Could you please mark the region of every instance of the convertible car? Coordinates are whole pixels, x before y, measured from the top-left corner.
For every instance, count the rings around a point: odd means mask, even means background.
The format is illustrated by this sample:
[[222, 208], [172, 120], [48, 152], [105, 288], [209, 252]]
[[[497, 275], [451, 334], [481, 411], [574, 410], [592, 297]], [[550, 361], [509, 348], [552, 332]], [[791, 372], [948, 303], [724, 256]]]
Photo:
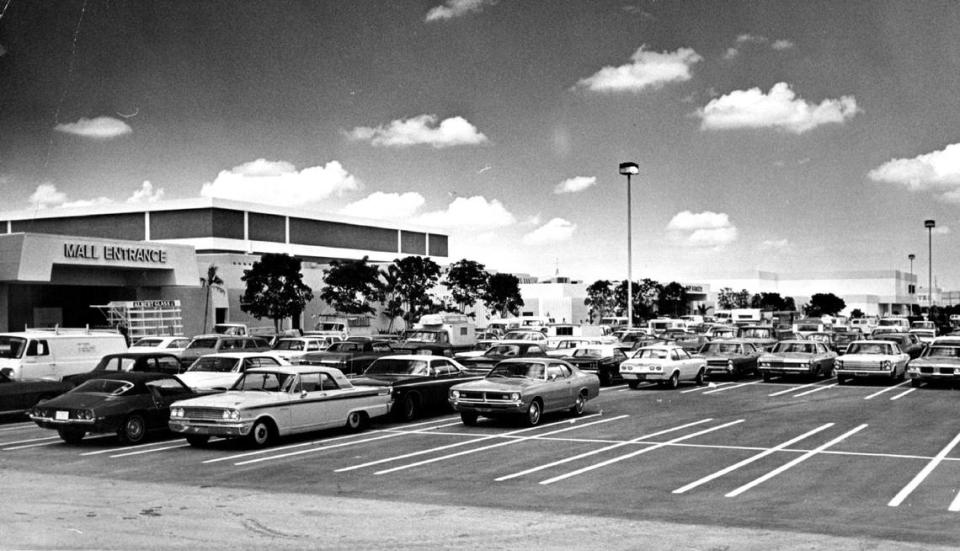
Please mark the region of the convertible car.
[[544, 357], [505, 360], [500, 362], [482, 379], [453, 386], [450, 390], [449, 401], [452, 407], [459, 412], [464, 425], [475, 425], [479, 416], [490, 417], [517, 416], [528, 426], [534, 426], [540, 423], [543, 413], [568, 409], [575, 415], [582, 415], [586, 401], [599, 396], [600, 383], [597, 376], [583, 372], [566, 362], [558, 359]]

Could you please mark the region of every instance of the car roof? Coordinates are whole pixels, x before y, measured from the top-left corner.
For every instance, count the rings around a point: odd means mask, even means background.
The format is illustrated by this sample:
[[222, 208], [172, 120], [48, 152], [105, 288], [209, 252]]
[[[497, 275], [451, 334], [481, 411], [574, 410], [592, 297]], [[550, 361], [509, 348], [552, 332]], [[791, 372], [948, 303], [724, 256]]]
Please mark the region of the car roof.
[[141, 372], [131, 371], [129, 372], [121, 371], [110, 372], [110, 374], [96, 377], [89, 380], [120, 380], [134, 383], [150, 381], [160, 379], [172, 379], [176, 378], [174, 375], [154, 372]]
[[667, 344], [654, 344], [646, 346], [640, 348], [640, 350], [655, 349], [660, 350], [664, 350], [683, 349], [679, 345]]
[[153, 352], [147, 351], [135, 352], [124, 352], [102, 355], [101, 360], [108, 358], [122, 358], [137, 359], [145, 357], [169, 357], [180, 360], [177, 355], [171, 353], [155, 351]]
[[270, 372], [277, 372], [289, 374], [296, 374], [322, 372], [332, 375], [338, 375], [343, 376], [341, 371], [334, 367], [310, 365], [279, 365], [281, 366], [260, 367], [248, 369], [245, 373]]
[[374, 361], [387, 359], [396, 360], [413, 360], [436, 359], [452, 360], [456, 363], [453, 359], [446, 356], [426, 354], [396, 354], [394, 355], [390, 355], [382, 356]]
[[207, 354], [205, 354], [199, 358], [205, 358], [209, 357], [216, 358], [221, 358], [243, 359], [251, 357], [263, 357], [277, 359], [275, 355], [270, 354], [268, 350], [264, 352], [226, 352]]

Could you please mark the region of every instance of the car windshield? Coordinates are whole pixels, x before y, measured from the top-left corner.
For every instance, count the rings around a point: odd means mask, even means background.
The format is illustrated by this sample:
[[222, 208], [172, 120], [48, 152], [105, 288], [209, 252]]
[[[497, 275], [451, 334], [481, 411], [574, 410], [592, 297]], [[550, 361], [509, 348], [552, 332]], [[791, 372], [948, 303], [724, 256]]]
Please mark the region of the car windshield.
[[540, 340], [543, 336], [543, 334], [538, 332], [532, 331], [518, 331], [516, 332], [511, 332], [506, 335], [503, 340]]
[[520, 345], [497, 345], [491, 347], [484, 352], [484, 356], [497, 356], [514, 357], [520, 354]]
[[597, 348], [590, 348], [582, 347], [574, 350], [571, 356], [578, 358], [601, 358], [610, 354], [605, 354], [603, 349]]
[[544, 379], [545, 367], [542, 363], [510, 362], [501, 362], [492, 369], [486, 376], [486, 378], [517, 378]]
[[162, 339], [154, 338], [141, 338], [132, 344], [132, 346], [141, 347], [157, 347], [161, 345], [163, 341]]
[[10, 336], [0, 336], [0, 358], [20, 358], [25, 347], [26, 339]]
[[410, 359], [382, 358], [372, 362], [363, 375], [384, 374], [417, 375], [426, 375], [428, 370], [429, 364], [428, 360]]
[[890, 349], [889, 345], [878, 343], [864, 343], [853, 342], [849, 346], [845, 354], [873, 354], [888, 355], [892, 353]]
[[948, 346], [937, 345], [929, 347], [923, 357], [934, 358], [960, 358], [960, 347], [956, 346]]
[[296, 378], [295, 375], [285, 373], [269, 372], [246, 372], [234, 385], [230, 390], [249, 391], [280, 391], [285, 392], [290, 390], [290, 386]]
[[232, 372], [241, 363], [235, 358], [209, 356], [205, 356], [198, 359], [187, 371], [190, 372]]
[[634, 358], [653, 359], [666, 359], [668, 356], [668, 351], [663, 349], [657, 349], [648, 348], [644, 349], [640, 349], [634, 356]]
[[746, 328], [741, 330], [741, 337], [750, 338], [756, 338], [767, 339], [772, 338], [772, 332], [770, 329], [760, 328]]
[[820, 326], [819, 325], [805, 324], [797, 324], [797, 331], [801, 331], [806, 332], [815, 331], [819, 330]]
[[113, 356], [109, 356], [102, 358], [94, 370], [99, 371], [105, 370], [110, 371], [132, 371], [137, 362], [137, 358]]
[[414, 331], [408, 335], [407, 340], [413, 342], [436, 343], [440, 342], [440, 337], [441, 333], [429, 331]]
[[727, 353], [739, 353], [739, 345], [730, 343], [709, 343], [702, 348], [701, 353], [718, 353], [722, 354]]
[[133, 383], [127, 381], [123, 381], [103, 379], [93, 379], [85, 382], [73, 389], [71, 392], [82, 393], [91, 393], [113, 395], [122, 395], [134, 387]]
[[187, 345], [186, 349], [213, 349], [216, 347], [217, 339], [215, 338], [204, 338], [202, 339], [196, 339], [192, 341]]
[[305, 342], [298, 340], [280, 340], [277, 344], [275, 348], [277, 350], [283, 350], [300, 351], [304, 350], [305, 346]]
[[902, 345], [907, 343], [906, 339], [904, 339], [902, 335], [898, 334], [882, 334], [884, 335], [879, 335], [875, 337], [879, 340], [883, 340], [897, 343]]
[[802, 353], [811, 354], [815, 352], [815, 348], [814, 345], [807, 343], [785, 342], [780, 342], [775, 345], [772, 351], [774, 353]]

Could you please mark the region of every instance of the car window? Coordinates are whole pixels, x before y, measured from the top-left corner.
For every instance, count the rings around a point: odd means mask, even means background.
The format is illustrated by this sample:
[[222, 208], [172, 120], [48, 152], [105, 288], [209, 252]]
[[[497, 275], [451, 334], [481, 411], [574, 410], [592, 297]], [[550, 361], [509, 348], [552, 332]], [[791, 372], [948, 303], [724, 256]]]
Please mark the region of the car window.
[[329, 374], [325, 373], [320, 373], [320, 382], [322, 390], [327, 391], [332, 390], [336, 390], [340, 387], [333, 378]]
[[456, 368], [446, 360], [436, 360], [432, 363], [436, 375], [439, 376], [449, 375], [456, 372]]
[[321, 373], [302, 373], [300, 377], [299, 387], [298, 391], [313, 392], [322, 390], [321, 381], [320, 379]]
[[178, 360], [174, 357], [160, 357], [155, 359], [155, 363], [156, 361], [158, 371], [171, 371], [175, 372], [179, 370], [180, 365]]
[[189, 339], [174, 339], [168, 346], [168, 348], [184, 348], [189, 343]]
[[44, 340], [31, 340], [28, 345], [26, 352], [26, 356], [45, 356], [49, 354], [49, 348], [47, 342]]
[[377, 352], [391, 352], [392, 350], [389, 344], [384, 342], [385, 343], [374, 343], [372, 346], [372, 351]]
[[230, 350], [236, 350], [242, 348], [242, 341], [235, 339], [223, 339], [221, 341], [219, 350], [225, 351]]
[[570, 376], [572, 373], [569, 367], [561, 364], [558, 367], [560, 371], [560, 375], [565, 378]]
[[547, 369], [547, 379], [558, 378], [563, 378], [563, 373], [559, 365], [550, 365]]

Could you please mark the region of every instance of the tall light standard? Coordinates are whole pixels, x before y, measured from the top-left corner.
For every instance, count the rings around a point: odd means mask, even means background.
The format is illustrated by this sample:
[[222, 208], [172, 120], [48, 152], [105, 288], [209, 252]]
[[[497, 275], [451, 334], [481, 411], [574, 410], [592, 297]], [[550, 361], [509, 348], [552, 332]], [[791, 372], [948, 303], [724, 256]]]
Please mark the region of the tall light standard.
[[933, 305], [932, 273], [932, 230], [935, 226], [935, 220], [929, 219], [924, 221], [924, 225], [928, 230], [928, 295], [929, 299], [928, 304], [928, 314], [930, 313], [930, 309]]
[[[914, 279], [913, 274], [914, 274], [913, 269], [913, 261], [915, 260], [916, 256], [917, 255], [910, 253], [912, 254], [908, 254], [908, 258], [910, 262], [910, 278], [911, 282]], [[908, 294], [914, 294], [909, 292], [908, 292]]]
[[639, 167], [637, 163], [631, 162], [624, 162], [619, 164], [619, 174], [627, 176], [627, 254], [628, 258], [627, 299], [627, 328], [632, 329], [633, 304], [632, 281], [632, 232], [631, 209], [631, 176], [639, 173]]

